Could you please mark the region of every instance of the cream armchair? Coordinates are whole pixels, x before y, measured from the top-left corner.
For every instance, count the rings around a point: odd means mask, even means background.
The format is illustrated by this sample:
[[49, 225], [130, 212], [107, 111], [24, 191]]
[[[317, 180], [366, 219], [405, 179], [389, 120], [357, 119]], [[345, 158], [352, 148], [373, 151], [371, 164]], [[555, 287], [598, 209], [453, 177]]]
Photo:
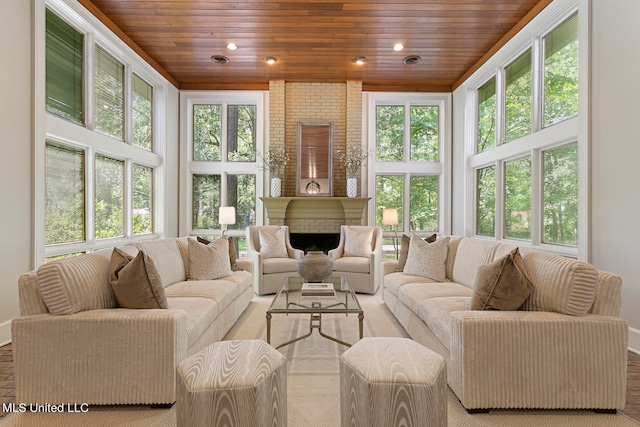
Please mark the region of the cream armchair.
[[380, 269], [382, 258], [382, 228], [374, 226], [350, 226], [342, 225], [340, 231], [340, 239], [338, 247], [329, 251], [328, 255], [334, 260], [334, 267], [333, 276], [347, 277], [354, 291], [360, 293], [374, 294], [378, 289], [380, 282]]
[[283, 284], [286, 278], [297, 275], [297, 262], [305, 253], [301, 250], [293, 248], [290, 244], [288, 226], [252, 226], [247, 228], [246, 234], [247, 250], [247, 257], [254, 265], [254, 292], [259, 295], [276, 293]]

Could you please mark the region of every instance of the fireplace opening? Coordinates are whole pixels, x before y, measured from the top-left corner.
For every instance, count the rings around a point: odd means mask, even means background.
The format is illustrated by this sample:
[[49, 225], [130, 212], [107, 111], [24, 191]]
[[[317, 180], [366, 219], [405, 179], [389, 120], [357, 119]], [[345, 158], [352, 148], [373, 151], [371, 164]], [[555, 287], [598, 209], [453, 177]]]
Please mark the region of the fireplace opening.
[[339, 243], [340, 235], [339, 233], [290, 233], [290, 240], [291, 246], [297, 249], [303, 250], [305, 254], [309, 251], [323, 251], [324, 253], [328, 253], [328, 251], [337, 247]]

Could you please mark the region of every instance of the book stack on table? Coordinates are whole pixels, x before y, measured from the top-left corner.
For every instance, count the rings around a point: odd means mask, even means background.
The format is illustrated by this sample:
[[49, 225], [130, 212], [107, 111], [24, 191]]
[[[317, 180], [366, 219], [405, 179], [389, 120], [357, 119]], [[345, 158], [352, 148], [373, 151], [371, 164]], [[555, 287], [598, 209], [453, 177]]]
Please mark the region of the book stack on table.
[[336, 297], [336, 295], [333, 283], [303, 283], [301, 290], [301, 300], [308, 301], [313, 301], [334, 300]]

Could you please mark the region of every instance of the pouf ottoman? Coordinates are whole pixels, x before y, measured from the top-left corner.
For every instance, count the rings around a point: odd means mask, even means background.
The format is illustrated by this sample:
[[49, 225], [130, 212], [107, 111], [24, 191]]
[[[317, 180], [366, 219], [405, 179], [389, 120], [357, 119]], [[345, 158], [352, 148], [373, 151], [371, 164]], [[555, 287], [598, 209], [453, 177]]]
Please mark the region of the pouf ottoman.
[[439, 427], [447, 425], [447, 394], [446, 363], [443, 357], [412, 340], [404, 338], [394, 338], [368, 337], [362, 339], [340, 356], [340, 376], [341, 422], [342, 426], [369, 427], [390, 427], [394, 426], [419, 427]]
[[233, 427], [262, 427], [287, 426], [286, 358], [265, 342], [260, 340], [238, 340], [217, 342], [182, 361], [177, 368], [177, 394], [176, 399], [177, 425], [185, 427]]

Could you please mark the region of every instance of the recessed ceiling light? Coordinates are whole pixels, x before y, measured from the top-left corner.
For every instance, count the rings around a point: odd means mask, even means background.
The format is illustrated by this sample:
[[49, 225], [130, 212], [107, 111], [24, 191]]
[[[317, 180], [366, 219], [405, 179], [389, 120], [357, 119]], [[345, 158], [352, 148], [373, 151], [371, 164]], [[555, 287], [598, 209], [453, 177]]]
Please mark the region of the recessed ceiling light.
[[235, 43], [228, 43], [226, 47], [228, 47], [226, 48], [233, 51], [237, 50], [238, 47], [237, 46]]
[[217, 64], [225, 64], [229, 62], [229, 58], [226, 57], [221, 55], [214, 55], [211, 57], [211, 61]]
[[396, 51], [401, 51], [405, 48], [404, 47], [402, 43], [397, 43], [393, 46], [393, 50]]
[[269, 64], [273, 64], [277, 62], [277, 60], [276, 58], [271, 56], [266, 56], [268, 57], [264, 57], [264, 60]]
[[416, 55], [412, 55], [408, 56], [403, 59], [403, 63], [408, 65], [412, 65], [417, 63], [421, 61], [421, 57]]
[[363, 63], [367, 61], [367, 58], [365, 57], [357, 57], [352, 61], [354, 62], [359, 65], [365, 64]]

